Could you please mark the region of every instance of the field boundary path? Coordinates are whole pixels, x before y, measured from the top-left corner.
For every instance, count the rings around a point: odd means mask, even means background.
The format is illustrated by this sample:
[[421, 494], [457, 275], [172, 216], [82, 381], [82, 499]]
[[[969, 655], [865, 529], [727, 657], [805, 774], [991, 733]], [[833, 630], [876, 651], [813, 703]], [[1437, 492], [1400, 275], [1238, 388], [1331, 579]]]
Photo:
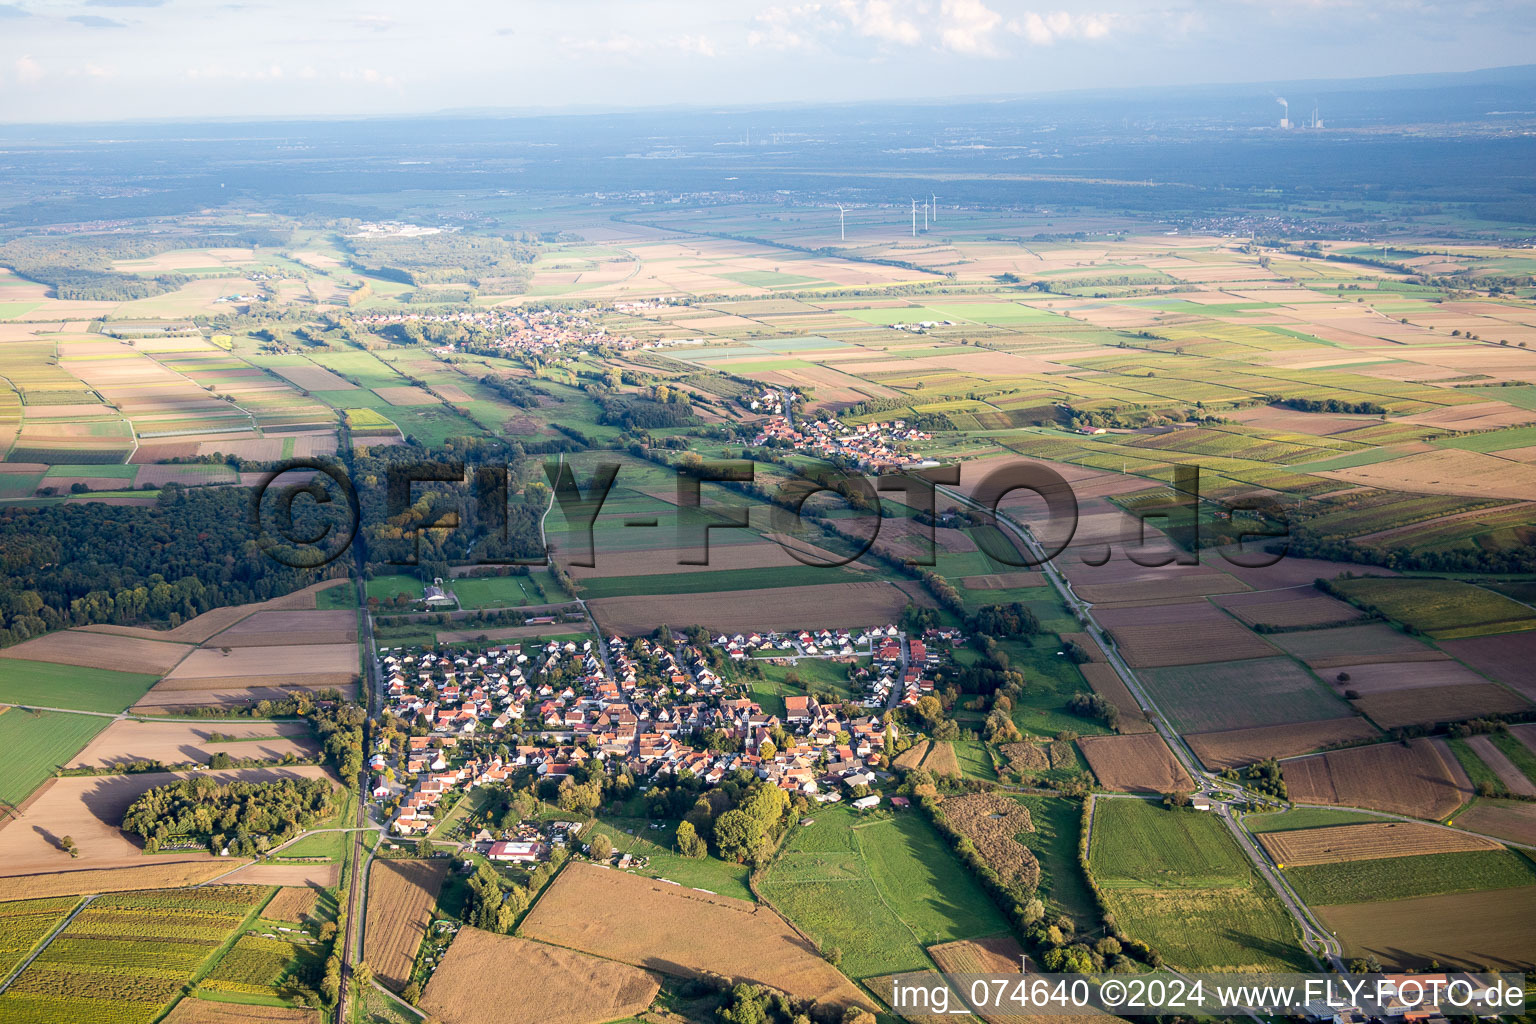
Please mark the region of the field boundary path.
[[64, 920], [57, 925], [33, 950], [22, 963], [15, 968], [0, 984], [0, 994], [4, 993], [9, 987], [51, 944], [65, 929], [99, 894], [94, 894], [85, 897]]

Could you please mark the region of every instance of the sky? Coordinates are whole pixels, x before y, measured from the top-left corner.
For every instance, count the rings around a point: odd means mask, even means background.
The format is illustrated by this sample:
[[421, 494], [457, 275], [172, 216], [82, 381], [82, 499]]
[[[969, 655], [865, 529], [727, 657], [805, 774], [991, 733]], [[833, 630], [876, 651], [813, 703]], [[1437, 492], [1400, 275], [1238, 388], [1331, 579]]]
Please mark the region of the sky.
[[0, 123], [405, 114], [465, 108], [540, 111], [834, 102], [1023, 94], [1072, 89], [1295, 80], [1463, 70], [1531, 63], [1536, 39], [1536, 0], [1040, 0], [484, 0], [235, 0], [0, 0]]

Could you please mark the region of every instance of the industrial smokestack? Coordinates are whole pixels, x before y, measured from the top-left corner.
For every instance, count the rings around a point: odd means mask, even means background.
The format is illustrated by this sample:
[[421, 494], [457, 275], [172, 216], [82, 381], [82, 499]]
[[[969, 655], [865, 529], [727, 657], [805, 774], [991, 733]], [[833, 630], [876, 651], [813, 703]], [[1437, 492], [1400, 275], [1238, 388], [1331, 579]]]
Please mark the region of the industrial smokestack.
[[1286, 129], [1290, 127], [1288, 115], [1288, 101], [1282, 97], [1277, 97], [1277, 102], [1284, 108], [1284, 112], [1280, 121], [1279, 128]]

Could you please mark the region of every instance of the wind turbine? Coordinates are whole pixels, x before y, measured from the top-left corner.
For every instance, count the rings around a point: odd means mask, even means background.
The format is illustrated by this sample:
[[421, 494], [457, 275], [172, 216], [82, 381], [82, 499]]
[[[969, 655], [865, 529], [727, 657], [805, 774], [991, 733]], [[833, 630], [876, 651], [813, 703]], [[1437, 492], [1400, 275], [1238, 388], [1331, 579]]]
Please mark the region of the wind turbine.
[[840, 240], [846, 241], [845, 218], [845, 208], [840, 204], [836, 204], [839, 211], [840, 231]]
[[926, 200], [923, 205], [924, 227], [924, 232], [929, 231], [929, 214], [930, 208], [929, 204]]
[[937, 222], [937, 195], [931, 195], [933, 218], [933, 222]]
[[917, 205], [914, 197], [911, 201], [911, 213], [912, 223], [911, 232], [913, 238], [917, 237], [916, 217], [917, 215]]

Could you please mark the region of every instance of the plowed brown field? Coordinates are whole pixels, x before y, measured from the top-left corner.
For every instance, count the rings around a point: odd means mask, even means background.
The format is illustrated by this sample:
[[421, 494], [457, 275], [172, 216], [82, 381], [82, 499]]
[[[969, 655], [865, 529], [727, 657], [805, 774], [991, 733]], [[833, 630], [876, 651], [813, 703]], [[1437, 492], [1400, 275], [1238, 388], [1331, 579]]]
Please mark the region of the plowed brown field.
[[842, 1007], [857, 1005], [872, 1009], [868, 999], [769, 907], [673, 885], [579, 862], [566, 868], [525, 918], [521, 931], [528, 937], [677, 976], [692, 977], [709, 971], [733, 979], [767, 985], [806, 1000]]
[[1409, 822], [1391, 821], [1265, 833], [1257, 837], [1278, 863], [1288, 867], [1443, 853], [1498, 849], [1500, 844], [1449, 829]]
[[370, 873], [366, 917], [364, 956], [381, 982], [398, 991], [408, 983], [415, 956], [431, 920], [434, 906], [450, 862], [446, 857], [430, 860], [375, 860]]

